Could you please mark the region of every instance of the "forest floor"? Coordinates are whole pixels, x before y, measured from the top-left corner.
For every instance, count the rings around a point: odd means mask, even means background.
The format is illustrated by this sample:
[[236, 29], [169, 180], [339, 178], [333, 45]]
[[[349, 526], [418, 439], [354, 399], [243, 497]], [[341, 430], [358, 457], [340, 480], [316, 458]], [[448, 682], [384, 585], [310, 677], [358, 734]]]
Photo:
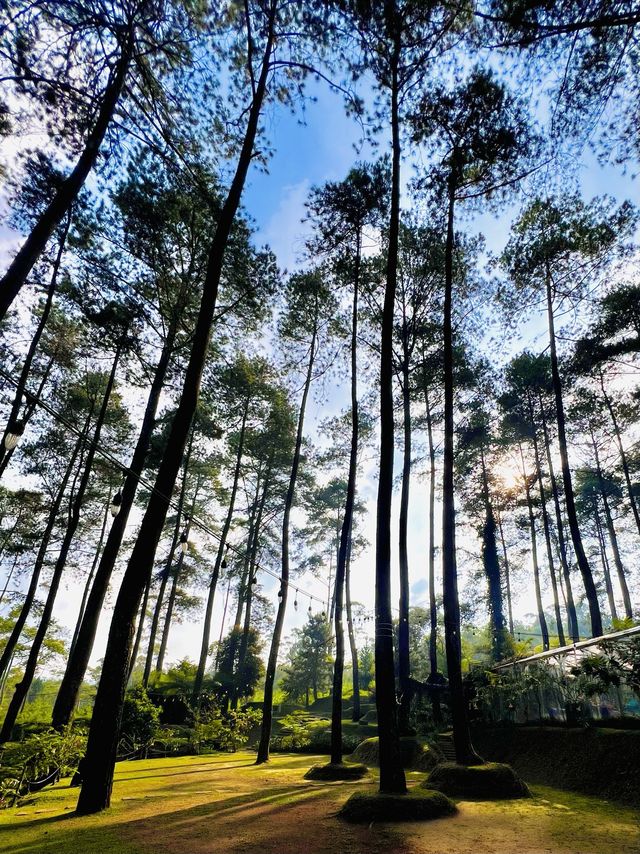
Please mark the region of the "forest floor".
[[[272, 852], [279, 854], [445, 854], [636, 854], [640, 849], [640, 825], [636, 811], [586, 796], [535, 786], [532, 800], [485, 802], [458, 802], [458, 815], [425, 823], [350, 825], [338, 819], [335, 813], [353, 790], [375, 790], [375, 779], [349, 783], [312, 783], [302, 778], [309, 765], [326, 761], [326, 757], [275, 754], [268, 765], [253, 766], [255, 754], [245, 752], [118, 763], [111, 809], [97, 816], [75, 817], [73, 813], [79, 790], [68, 788], [68, 779], [32, 797], [29, 803], [0, 812], [0, 854], [246, 854]], [[424, 780], [424, 773], [408, 772], [409, 784]]]

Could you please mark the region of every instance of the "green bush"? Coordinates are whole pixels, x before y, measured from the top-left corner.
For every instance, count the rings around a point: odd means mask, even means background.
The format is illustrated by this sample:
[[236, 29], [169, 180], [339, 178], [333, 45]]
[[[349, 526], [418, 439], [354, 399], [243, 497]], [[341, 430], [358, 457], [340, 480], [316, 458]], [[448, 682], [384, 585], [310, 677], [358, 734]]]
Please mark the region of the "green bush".
[[77, 728], [67, 727], [64, 731], [59, 732], [51, 728], [30, 736], [21, 742], [8, 745], [2, 756], [2, 765], [0, 769], [0, 807], [11, 806], [21, 794], [25, 793], [28, 782], [39, 780], [45, 777], [55, 770], [59, 771], [60, 776], [68, 776], [72, 774], [84, 754], [86, 746], [86, 732]]
[[143, 687], [136, 687], [126, 695], [124, 704], [120, 732], [120, 736], [128, 741], [134, 749], [147, 748], [152, 744], [159, 730], [160, 709], [152, 702]]
[[203, 747], [212, 749], [236, 751], [240, 746], [247, 744], [251, 732], [261, 718], [261, 712], [253, 708], [249, 708], [239, 711], [230, 711], [222, 712], [220, 708], [213, 706], [196, 715], [193, 727], [193, 741], [196, 753]]
[[[331, 743], [330, 720], [313, 718], [303, 710], [284, 717], [279, 721], [280, 732], [271, 739], [271, 749], [275, 752], [288, 752], [330, 754], [331, 749]], [[354, 750], [360, 741], [360, 737], [343, 731], [342, 742], [343, 754], [349, 754]]]
[[27, 767], [27, 778], [33, 780], [42, 778], [56, 768], [60, 770], [62, 776], [67, 776], [75, 770], [85, 751], [87, 738], [86, 732], [80, 731], [67, 727], [62, 733], [50, 728], [46, 732], [35, 735], [22, 742], [14, 755], [14, 762]]
[[284, 716], [279, 721], [281, 733], [272, 739], [271, 746], [275, 751], [290, 752], [310, 752], [310, 744], [319, 737], [321, 732], [325, 730], [329, 724], [329, 720], [312, 718], [309, 714], [303, 711], [296, 711], [291, 714]]

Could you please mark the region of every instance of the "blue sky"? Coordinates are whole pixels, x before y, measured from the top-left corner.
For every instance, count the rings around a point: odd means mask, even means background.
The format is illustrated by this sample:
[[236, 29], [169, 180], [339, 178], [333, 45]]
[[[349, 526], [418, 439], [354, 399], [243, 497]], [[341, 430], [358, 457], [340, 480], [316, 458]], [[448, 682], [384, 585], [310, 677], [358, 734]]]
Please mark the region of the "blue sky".
[[[310, 90], [319, 100], [306, 106], [306, 124], [301, 125], [297, 118], [282, 110], [266, 124], [275, 152], [266, 173], [252, 173], [244, 198], [245, 208], [256, 221], [258, 242], [269, 242], [283, 268], [290, 269], [301, 262], [304, 236], [309, 230], [301, 221], [304, 214], [304, 201], [311, 186], [325, 181], [342, 179], [356, 160], [373, 158], [387, 151], [386, 140], [381, 139], [379, 149], [374, 152], [368, 144], [356, 153], [355, 146], [361, 143], [361, 130], [353, 120], [345, 116], [341, 97], [330, 92], [325, 84], [312, 84]], [[620, 200], [627, 198], [638, 202], [638, 185], [620, 167], [613, 165], [602, 166], [592, 152], [586, 150], [580, 163], [575, 160], [553, 180], [556, 191], [578, 191], [587, 199], [600, 194], [609, 194]], [[426, 598], [427, 488], [419, 466], [414, 469], [410, 515], [410, 564], [414, 602], [421, 605]], [[518, 211], [521, 200], [508, 206], [498, 215], [490, 213], [467, 218], [461, 210], [458, 228], [484, 234], [489, 252], [499, 252], [507, 240], [511, 223]], [[543, 349], [546, 345], [546, 324], [543, 316], [506, 335], [506, 343], [497, 358], [506, 361], [509, 355], [524, 348]], [[354, 567], [355, 596], [373, 606], [373, 580], [374, 552], [371, 546]], [[323, 403], [313, 402], [308, 420], [308, 434], [315, 439], [317, 421], [347, 405], [346, 388], [337, 387]], [[373, 544], [376, 483], [376, 467], [373, 463], [364, 471], [359, 483], [360, 497], [367, 502], [369, 513], [364, 532]], [[532, 591], [522, 597], [515, 609], [520, 616], [535, 610]], [[403, 163], [404, 183], [412, 177], [412, 152]], [[289, 615], [288, 625], [304, 621], [301, 616]], [[397, 541], [397, 522], [394, 518], [393, 541]], [[399, 453], [396, 458], [396, 475], [401, 467]], [[397, 495], [393, 506], [397, 514]], [[551, 602], [548, 591], [544, 601]]]
[[[300, 263], [306, 226], [302, 222], [304, 203], [310, 188], [325, 181], [342, 179], [357, 159], [369, 159], [388, 150], [385, 139], [375, 154], [367, 144], [358, 153], [355, 147], [361, 143], [361, 129], [355, 121], [345, 116], [342, 97], [330, 91], [326, 84], [310, 82], [308, 92], [318, 99], [307, 103], [304, 121], [279, 106], [271, 109], [264, 122], [275, 153], [269, 161], [267, 172], [252, 169], [243, 198], [244, 207], [256, 223], [258, 244], [268, 243], [275, 252], [281, 267], [290, 269]], [[586, 153], [582, 164], [572, 176], [566, 175], [566, 189], [578, 187], [586, 198], [603, 193], [638, 201], [638, 184], [616, 166], [601, 167], [592, 154]], [[410, 519], [410, 564], [415, 603], [422, 604], [427, 595], [425, 575], [427, 534], [426, 519], [427, 486], [417, 465], [413, 480]], [[511, 206], [498, 217], [488, 214], [458, 224], [472, 232], [482, 229], [490, 249], [497, 251], [505, 242], [516, 206]], [[195, 657], [198, 647], [199, 620], [190, 620], [172, 630], [169, 658], [174, 661], [184, 656]], [[354, 566], [354, 596], [372, 608], [374, 555], [372, 546]], [[310, 405], [307, 434], [314, 439], [318, 421], [347, 405], [346, 388], [337, 386], [323, 403], [314, 398]], [[369, 513], [364, 532], [372, 543], [376, 486], [375, 467], [373, 462], [366, 469], [360, 482], [360, 495], [367, 503]], [[74, 620], [77, 607], [76, 595], [61, 597], [56, 615], [68, 624]], [[540, 347], [546, 346], [539, 323], [527, 328], [525, 341], [515, 336], [513, 345], [520, 348], [538, 337]], [[286, 629], [304, 623], [307, 609], [301, 608], [296, 615], [291, 606]], [[102, 655], [109, 621], [103, 620], [94, 659]], [[533, 610], [533, 603], [525, 596], [517, 610], [520, 615]], [[321, 594], [325, 589], [321, 583], [306, 580], [304, 587]], [[216, 606], [216, 622], [221, 618], [222, 590]], [[405, 181], [411, 174], [410, 158], [403, 166]], [[276, 587], [274, 582], [270, 591], [275, 603]], [[396, 543], [397, 532], [394, 526], [393, 538]]]

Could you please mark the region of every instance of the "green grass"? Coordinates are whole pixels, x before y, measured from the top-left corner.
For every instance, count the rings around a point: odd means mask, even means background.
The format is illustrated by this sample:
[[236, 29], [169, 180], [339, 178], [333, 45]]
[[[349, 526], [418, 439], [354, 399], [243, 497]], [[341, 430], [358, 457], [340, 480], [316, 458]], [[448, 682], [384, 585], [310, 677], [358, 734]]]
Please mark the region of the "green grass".
[[[308, 767], [324, 760], [322, 756], [276, 754], [268, 764], [256, 767], [254, 753], [243, 752], [118, 763], [111, 809], [96, 816], [76, 817], [73, 813], [79, 790], [68, 788], [68, 780], [31, 797], [28, 802], [0, 812], [0, 854], [224, 854], [265, 851], [313, 854], [334, 854], [339, 851], [366, 851], [377, 854], [398, 850], [419, 854], [443, 850], [451, 854], [472, 851], [478, 839], [483, 839], [484, 851], [512, 854], [514, 850], [591, 854], [632, 854], [640, 850], [640, 830], [635, 810], [585, 796], [533, 785], [532, 798], [519, 801], [476, 802], [459, 800], [457, 815], [430, 823], [427, 836], [422, 825], [403, 822], [381, 827], [373, 835], [365, 825], [350, 825], [336, 818], [339, 810], [353, 792], [376, 793], [375, 772], [369, 780], [356, 782], [310, 782], [303, 779]], [[412, 792], [425, 778], [424, 771], [406, 773]]]
[[[225, 799], [231, 791], [237, 798], [250, 800], [253, 796], [254, 783], [250, 771], [254, 771], [255, 753], [235, 753], [134, 761], [117, 763], [111, 809], [97, 815], [77, 818], [74, 813], [79, 790], [69, 788], [70, 779], [63, 779], [60, 783], [26, 799], [17, 807], [0, 811], [0, 853], [5, 854], [84, 854], [138, 854], [141, 846], [127, 840], [127, 825], [132, 817], [138, 822], [147, 820], [151, 823], [156, 815]], [[292, 777], [300, 779], [310, 763], [309, 756], [280, 756], [261, 773], [274, 780], [273, 765], [278, 767], [278, 781], [286, 786]], [[282, 797], [281, 785], [261, 790], [261, 798]]]

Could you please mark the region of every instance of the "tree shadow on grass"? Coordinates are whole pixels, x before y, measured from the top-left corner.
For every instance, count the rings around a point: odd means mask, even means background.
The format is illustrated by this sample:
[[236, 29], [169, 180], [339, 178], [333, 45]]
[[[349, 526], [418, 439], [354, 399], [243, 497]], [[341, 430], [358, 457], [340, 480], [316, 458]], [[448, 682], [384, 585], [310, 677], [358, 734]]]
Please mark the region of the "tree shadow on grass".
[[[134, 760], [129, 760], [116, 763], [116, 778], [119, 773], [124, 773], [130, 770], [135, 770], [136, 766], [145, 763], [149, 763], [153, 761], [161, 761], [154, 759], [142, 759], [138, 761]], [[196, 763], [188, 763], [187, 767], [198, 767], [209, 768], [220, 764], [215, 761]], [[164, 765], [152, 766], [160, 770], [177, 769], [179, 766], [174, 763], [169, 765]], [[225, 766], [227, 770], [231, 767], [239, 767], [235, 763], [230, 766]], [[173, 757], [175, 761], [183, 757]], [[193, 758], [189, 756], [184, 756], [185, 759]], [[125, 769], [124, 765], [130, 766]], [[167, 758], [173, 758], [171, 757], [164, 757]]]
[[[155, 813], [124, 821], [122, 813], [112, 814], [114, 821], [108, 822], [109, 812], [94, 816], [78, 817], [71, 813], [11, 823], [0, 830], [0, 849], [16, 854], [41, 854], [46, 850], [47, 854], [109, 854], [157, 850], [157, 840], [163, 839], [163, 851], [171, 851], [172, 836], [176, 852], [189, 851], [190, 836], [216, 838], [219, 822], [227, 826], [236, 820], [239, 828], [246, 826], [245, 814], [258, 812], [264, 815], [277, 810], [281, 815], [306, 800], [321, 797], [329, 787], [298, 784], [265, 789], [258, 793], [250, 791], [234, 797], [220, 798], [173, 811]], [[11, 843], [11, 837], [18, 829], [34, 829], [34, 839]], [[8, 833], [9, 847], [2, 848], [3, 837]]]
[[255, 763], [244, 763], [231, 766], [226, 766], [218, 768], [213, 768], [210, 766], [205, 766], [207, 770], [191, 770], [193, 766], [189, 766], [183, 769], [176, 770], [174, 766], [165, 766], [165, 768], [173, 767], [173, 773], [162, 774], [158, 774], [155, 769], [147, 769], [153, 772], [146, 774], [142, 772], [131, 777], [126, 777], [116, 776], [113, 783], [132, 782], [145, 779], [180, 776], [197, 774], [212, 773], [218, 770], [228, 771], [233, 769], [251, 767]]

